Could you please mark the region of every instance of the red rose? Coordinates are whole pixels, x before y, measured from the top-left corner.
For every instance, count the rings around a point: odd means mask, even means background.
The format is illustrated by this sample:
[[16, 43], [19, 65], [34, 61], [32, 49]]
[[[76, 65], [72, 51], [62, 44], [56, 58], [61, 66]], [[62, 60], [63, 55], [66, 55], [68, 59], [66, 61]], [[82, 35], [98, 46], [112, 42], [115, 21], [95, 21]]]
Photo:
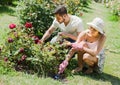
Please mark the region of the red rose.
[[32, 36], [32, 40], [40, 39], [37, 37], [37, 36]]
[[32, 28], [32, 23], [28, 22], [26, 22], [25, 25], [26, 28]]
[[9, 28], [12, 29], [16, 28], [16, 25], [15, 24], [11, 24], [10, 23]]
[[4, 61], [7, 62], [8, 60], [7, 56], [6, 58], [5, 56]]
[[19, 51], [19, 53], [23, 53], [24, 52], [24, 48], [20, 48]]
[[32, 39], [34, 40], [35, 44], [41, 43], [40, 42], [40, 41], [38, 37], [37, 36], [33, 36]]
[[13, 39], [12, 38], [8, 38], [8, 42], [11, 43], [13, 42]]
[[17, 64], [18, 62], [18, 66], [21, 62], [21, 60], [18, 60]]
[[0, 51], [1, 53], [2, 49], [0, 46]]
[[38, 44], [39, 43], [39, 39], [35, 39], [37, 40], [34, 40], [35, 44]]

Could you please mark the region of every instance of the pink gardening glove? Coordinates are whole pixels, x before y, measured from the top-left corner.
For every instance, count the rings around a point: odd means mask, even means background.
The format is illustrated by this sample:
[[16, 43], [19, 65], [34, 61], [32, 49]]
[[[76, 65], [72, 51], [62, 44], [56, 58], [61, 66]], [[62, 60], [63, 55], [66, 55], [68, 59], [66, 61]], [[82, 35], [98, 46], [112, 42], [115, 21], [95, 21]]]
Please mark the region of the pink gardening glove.
[[69, 61], [65, 60], [59, 65], [59, 70], [58, 74], [63, 73], [68, 64], [68, 62]]
[[71, 46], [75, 49], [79, 48], [78, 47], [78, 43], [72, 43], [72, 45]]

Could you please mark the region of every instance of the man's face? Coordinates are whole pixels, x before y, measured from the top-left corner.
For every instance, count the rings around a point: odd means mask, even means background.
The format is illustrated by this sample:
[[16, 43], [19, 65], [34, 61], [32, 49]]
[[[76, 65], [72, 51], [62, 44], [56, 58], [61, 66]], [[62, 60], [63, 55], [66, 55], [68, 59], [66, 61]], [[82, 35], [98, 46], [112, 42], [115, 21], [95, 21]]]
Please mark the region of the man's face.
[[63, 18], [64, 15], [62, 16], [58, 14], [55, 14], [55, 16], [57, 20], [60, 24], [64, 22], [65, 20], [64, 16]]

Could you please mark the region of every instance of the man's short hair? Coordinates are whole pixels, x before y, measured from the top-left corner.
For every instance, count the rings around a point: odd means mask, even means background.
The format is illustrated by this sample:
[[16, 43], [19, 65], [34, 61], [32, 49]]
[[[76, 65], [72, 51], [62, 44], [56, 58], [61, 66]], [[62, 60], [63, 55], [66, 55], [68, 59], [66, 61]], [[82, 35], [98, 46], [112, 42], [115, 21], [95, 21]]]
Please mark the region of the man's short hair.
[[58, 6], [56, 9], [55, 9], [53, 13], [56, 14], [62, 15], [67, 14], [67, 10], [65, 6], [63, 5]]

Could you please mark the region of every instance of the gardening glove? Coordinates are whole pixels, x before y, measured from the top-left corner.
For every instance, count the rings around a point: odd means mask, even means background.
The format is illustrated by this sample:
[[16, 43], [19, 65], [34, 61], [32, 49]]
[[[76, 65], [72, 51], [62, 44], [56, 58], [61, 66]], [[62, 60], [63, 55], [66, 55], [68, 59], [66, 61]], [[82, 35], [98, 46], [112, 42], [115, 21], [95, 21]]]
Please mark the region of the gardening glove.
[[69, 61], [65, 60], [59, 65], [59, 70], [58, 74], [63, 73], [68, 64], [68, 62]]

